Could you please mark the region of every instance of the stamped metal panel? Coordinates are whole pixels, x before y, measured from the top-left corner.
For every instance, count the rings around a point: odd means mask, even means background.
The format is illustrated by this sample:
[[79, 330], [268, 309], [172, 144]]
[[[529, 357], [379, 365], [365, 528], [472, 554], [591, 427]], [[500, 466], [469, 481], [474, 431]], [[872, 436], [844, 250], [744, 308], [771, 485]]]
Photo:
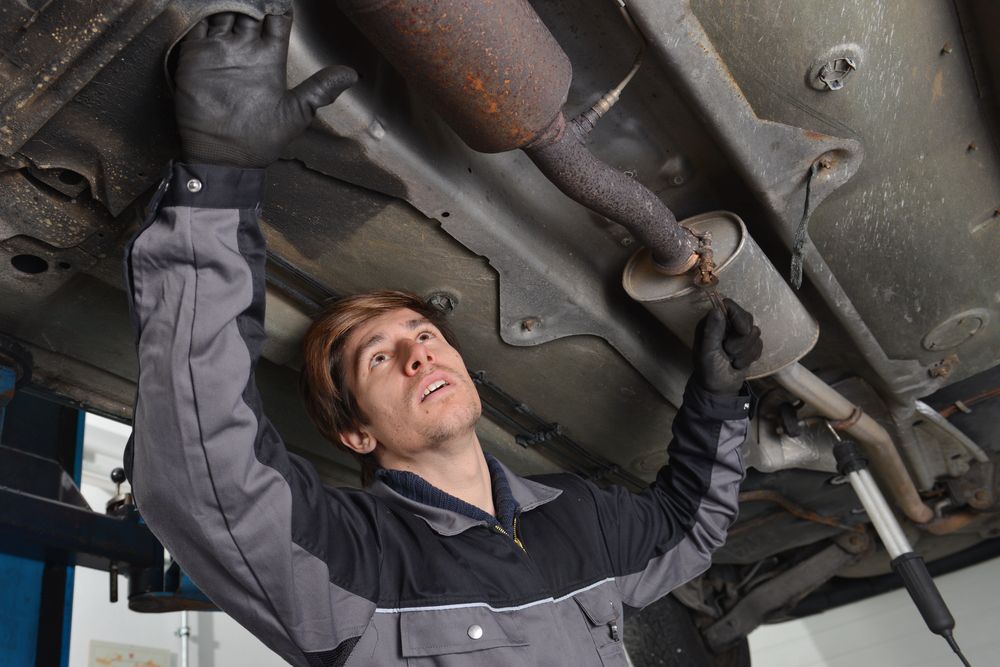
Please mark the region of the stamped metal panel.
[[[858, 0], [836, 4], [775, 2], [764, 0], [694, 0], [693, 9], [758, 115], [767, 119], [856, 139], [864, 147], [865, 158], [853, 180], [827, 198], [813, 213], [808, 229], [812, 240], [868, 328], [890, 359], [912, 359], [930, 367], [954, 351], [961, 362], [946, 381], [956, 381], [997, 364], [1000, 345], [1000, 270], [995, 260], [1000, 243], [1000, 167], [989, 118], [969, 59], [974, 31], [965, 32], [952, 2], [876, 3]], [[809, 85], [818, 67], [848, 56], [856, 66], [837, 91]]]

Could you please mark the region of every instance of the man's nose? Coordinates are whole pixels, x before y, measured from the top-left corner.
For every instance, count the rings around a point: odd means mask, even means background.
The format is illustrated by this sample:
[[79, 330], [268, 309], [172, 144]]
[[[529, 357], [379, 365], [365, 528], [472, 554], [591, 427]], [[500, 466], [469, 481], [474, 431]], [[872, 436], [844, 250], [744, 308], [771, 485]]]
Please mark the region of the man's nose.
[[402, 344], [406, 345], [405, 356], [406, 362], [404, 368], [404, 372], [410, 376], [416, 375], [425, 366], [433, 361], [433, 356], [426, 346], [416, 341], [406, 341]]

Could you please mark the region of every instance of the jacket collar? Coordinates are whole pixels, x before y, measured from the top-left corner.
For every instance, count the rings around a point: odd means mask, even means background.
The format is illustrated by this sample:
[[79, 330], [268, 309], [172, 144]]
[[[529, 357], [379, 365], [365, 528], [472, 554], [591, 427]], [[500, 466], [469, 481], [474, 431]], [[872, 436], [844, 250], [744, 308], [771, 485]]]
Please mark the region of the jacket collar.
[[[440, 534], [446, 536], [456, 535], [474, 526], [487, 525], [486, 521], [467, 516], [458, 512], [432, 506], [410, 499], [394, 490], [381, 479], [377, 479], [366, 489], [372, 494], [423, 519], [430, 527]], [[511, 492], [521, 512], [529, 511], [555, 499], [563, 491], [517, 476], [501, 463], [497, 461], [508, 482]]]

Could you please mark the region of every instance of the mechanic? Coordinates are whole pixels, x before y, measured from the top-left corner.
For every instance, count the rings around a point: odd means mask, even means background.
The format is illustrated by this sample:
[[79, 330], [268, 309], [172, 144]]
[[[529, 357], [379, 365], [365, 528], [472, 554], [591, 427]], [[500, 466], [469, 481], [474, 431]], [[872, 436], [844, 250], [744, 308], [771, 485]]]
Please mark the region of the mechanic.
[[626, 665], [622, 642], [622, 603], [641, 608], [706, 570], [736, 515], [743, 469], [738, 450], [747, 432], [749, 401], [743, 394], [746, 367], [761, 353], [760, 334], [750, 315], [728, 300], [728, 318], [715, 309], [704, 319], [694, 354], [695, 370], [673, 424], [670, 461], [647, 490], [637, 495], [617, 487], [603, 488], [569, 473], [520, 478], [481, 449], [474, 427], [482, 411], [477, 392], [439, 312], [412, 294], [385, 291], [343, 299], [317, 318], [306, 339], [304, 383], [309, 410], [325, 437], [363, 458], [372, 482], [364, 489], [326, 488], [311, 464], [287, 451], [263, 411], [253, 375], [264, 342], [265, 244], [258, 224], [264, 169], [357, 75], [345, 66], [323, 69], [292, 90], [286, 90], [286, 59], [292, 17], [220, 14], [198, 23], [180, 45], [176, 78], [176, 111], [182, 155], [150, 204], [150, 215], [126, 252], [126, 270], [139, 356], [138, 393], [128, 465], [138, 508], [152, 530], [205, 594], [291, 664], [299, 665]]

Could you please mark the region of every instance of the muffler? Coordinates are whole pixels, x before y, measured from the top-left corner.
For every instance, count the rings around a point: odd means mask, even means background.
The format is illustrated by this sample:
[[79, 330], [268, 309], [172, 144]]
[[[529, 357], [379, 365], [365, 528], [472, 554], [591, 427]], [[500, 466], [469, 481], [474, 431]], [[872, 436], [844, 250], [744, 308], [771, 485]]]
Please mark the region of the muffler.
[[[703, 213], [681, 223], [699, 234], [710, 233], [715, 275], [726, 294], [754, 315], [755, 323], [760, 327], [763, 349], [762, 357], [750, 366], [748, 378], [752, 379], [769, 375], [797, 361], [810, 351], [818, 339], [819, 327], [748, 232], [742, 220], [736, 214], [725, 212]], [[643, 248], [635, 253], [625, 267], [622, 282], [627, 293], [647, 309], [689, 347], [693, 345], [696, 325], [713, 306], [704, 288], [698, 286], [692, 275], [666, 276], [656, 268], [648, 249]]]
[[[906, 516], [919, 525], [934, 520], [934, 511], [923, 502], [888, 432], [870, 417], [797, 362], [813, 347], [818, 338], [818, 325], [751, 236], [740, 218], [729, 212], [716, 212], [696, 216], [681, 223], [701, 235], [710, 234], [715, 276], [727, 295], [752, 313], [761, 331], [763, 350], [761, 358], [749, 367], [748, 379], [771, 376], [793, 395], [812, 406], [827, 418], [841, 421], [844, 429], [864, 447], [880, 480]], [[705, 288], [699, 286], [692, 275], [666, 276], [655, 269], [648, 249], [639, 249], [624, 269], [623, 284], [626, 291], [687, 345], [693, 345], [696, 325], [713, 306]]]

